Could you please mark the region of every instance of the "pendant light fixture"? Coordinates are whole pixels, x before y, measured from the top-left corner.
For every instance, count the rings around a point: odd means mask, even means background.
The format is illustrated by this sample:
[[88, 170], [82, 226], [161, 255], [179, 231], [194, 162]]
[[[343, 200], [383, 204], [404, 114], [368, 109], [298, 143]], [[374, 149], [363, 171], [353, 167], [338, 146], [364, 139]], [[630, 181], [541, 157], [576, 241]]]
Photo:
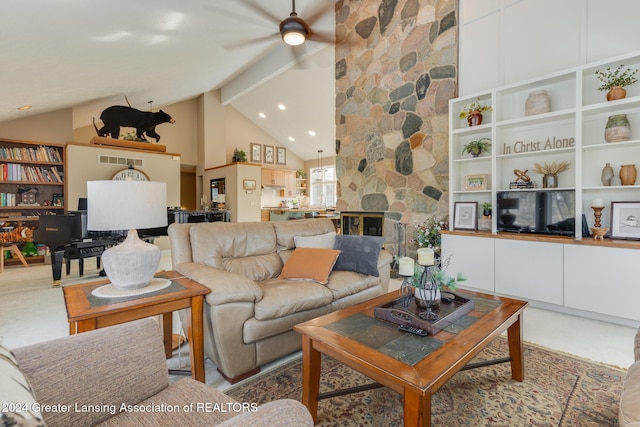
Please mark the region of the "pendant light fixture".
[[292, 11], [289, 17], [285, 18], [279, 25], [280, 33], [283, 40], [287, 45], [295, 46], [303, 44], [310, 35], [311, 31], [309, 26], [303, 19], [299, 18], [295, 10], [295, 0], [292, 0]]

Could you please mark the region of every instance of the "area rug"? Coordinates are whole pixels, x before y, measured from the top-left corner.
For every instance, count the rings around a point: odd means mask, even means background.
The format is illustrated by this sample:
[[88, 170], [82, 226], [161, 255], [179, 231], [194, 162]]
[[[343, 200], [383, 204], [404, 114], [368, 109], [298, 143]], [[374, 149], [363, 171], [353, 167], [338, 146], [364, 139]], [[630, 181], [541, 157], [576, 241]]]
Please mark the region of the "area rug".
[[[432, 425], [437, 426], [498, 426], [502, 427], [527, 426], [546, 427], [617, 426], [618, 406], [625, 371], [525, 343], [525, 382], [518, 382], [511, 379], [509, 363], [459, 372], [432, 396]], [[402, 400], [399, 394], [385, 387], [319, 401], [317, 426], [402, 426]], [[226, 390], [225, 393], [242, 402], [254, 402], [259, 404], [282, 398], [302, 399], [302, 360], [295, 360], [279, 368]], [[370, 383], [370, 379], [323, 354], [320, 391], [323, 392]], [[475, 361], [504, 357], [508, 352], [506, 339], [498, 338], [477, 356]]]

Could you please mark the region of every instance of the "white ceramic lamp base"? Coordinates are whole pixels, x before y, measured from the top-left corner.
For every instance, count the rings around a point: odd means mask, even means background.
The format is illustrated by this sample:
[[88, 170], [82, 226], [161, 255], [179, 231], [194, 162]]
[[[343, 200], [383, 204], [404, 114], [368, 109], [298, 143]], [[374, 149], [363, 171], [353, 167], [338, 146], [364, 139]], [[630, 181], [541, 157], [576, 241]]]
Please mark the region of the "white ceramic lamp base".
[[159, 265], [161, 255], [161, 251], [157, 246], [142, 241], [138, 236], [137, 231], [134, 229], [129, 231], [126, 239], [122, 243], [103, 252], [102, 259], [106, 274], [113, 286], [119, 289], [137, 289], [145, 287], [153, 278]]

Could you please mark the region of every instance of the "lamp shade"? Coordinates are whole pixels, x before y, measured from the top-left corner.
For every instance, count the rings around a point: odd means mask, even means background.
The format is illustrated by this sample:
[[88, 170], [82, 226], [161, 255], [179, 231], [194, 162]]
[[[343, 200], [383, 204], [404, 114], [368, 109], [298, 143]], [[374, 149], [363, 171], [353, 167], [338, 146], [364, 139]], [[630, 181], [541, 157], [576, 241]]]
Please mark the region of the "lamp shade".
[[167, 210], [166, 183], [149, 181], [108, 181], [87, 181], [87, 229], [93, 231], [107, 231], [137, 229], [167, 226]]
[[139, 239], [136, 229], [167, 226], [166, 184], [161, 182], [135, 181], [89, 181], [87, 185], [88, 204], [87, 229], [99, 231], [128, 230], [127, 238], [120, 244], [103, 251], [102, 258], [105, 272], [114, 287], [123, 290], [135, 290], [147, 286], [153, 279], [160, 261], [161, 252], [158, 247]]

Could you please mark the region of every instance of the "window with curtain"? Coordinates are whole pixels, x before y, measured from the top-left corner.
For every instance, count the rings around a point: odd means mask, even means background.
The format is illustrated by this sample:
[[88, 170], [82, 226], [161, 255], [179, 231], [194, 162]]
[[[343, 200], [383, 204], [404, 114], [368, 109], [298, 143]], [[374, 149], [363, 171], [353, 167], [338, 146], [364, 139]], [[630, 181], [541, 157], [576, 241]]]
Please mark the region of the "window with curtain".
[[336, 203], [336, 182], [335, 165], [329, 165], [327, 166], [320, 166], [315, 168], [311, 168], [309, 180], [310, 190], [310, 206], [335, 207]]

